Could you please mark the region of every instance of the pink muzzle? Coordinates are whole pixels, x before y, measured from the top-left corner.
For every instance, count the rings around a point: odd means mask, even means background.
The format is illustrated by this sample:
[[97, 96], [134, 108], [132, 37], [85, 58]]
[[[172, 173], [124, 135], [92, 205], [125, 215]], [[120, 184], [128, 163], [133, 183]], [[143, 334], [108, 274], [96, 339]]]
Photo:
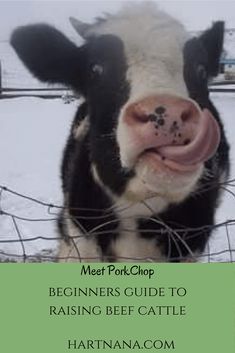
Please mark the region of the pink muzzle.
[[218, 147], [220, 140], [220, 129], [217, 122], [209, 110], [205, 109], [201, 110], [193, 101], [177, 97], [165, 95], [158, 95], [149, 97], [134, 103], [128, 106], [124, 114], [123, 121], [130, 127], [132, 143], [138, 155], [147, 152], [154, 152], [162, 160], [166, 160], [174, 169], [183, 170], [188, 167], [200, 164], [211, 158], [215, 153]]

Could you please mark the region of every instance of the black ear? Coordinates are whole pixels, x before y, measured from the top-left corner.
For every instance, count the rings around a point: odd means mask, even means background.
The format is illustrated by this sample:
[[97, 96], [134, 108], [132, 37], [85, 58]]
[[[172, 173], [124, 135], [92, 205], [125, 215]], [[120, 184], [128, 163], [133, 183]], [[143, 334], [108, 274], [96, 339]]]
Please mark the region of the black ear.
[[215, 76], [218, 74], [219, 68], [219, 62], [223, 47], [224, 29], [224, 22], [222, 21], [218, 21], [213, 24], [211, 28], [205, 31], [199, 38], [201, 41], [207, 53], [208, 57], [208, 65], [209, 75], [211, 76]]
[[11, 37], [11, 44], [20, 58], [33, 75], [42, 81], [53, 83], [61, 83], [69, 86], [83, 93], [85, 89], [86, 57], [84, 47], [78, 47], [60, 32], [56, 29], [48, 25], [41, 24], [18, 27], [13, 33]]

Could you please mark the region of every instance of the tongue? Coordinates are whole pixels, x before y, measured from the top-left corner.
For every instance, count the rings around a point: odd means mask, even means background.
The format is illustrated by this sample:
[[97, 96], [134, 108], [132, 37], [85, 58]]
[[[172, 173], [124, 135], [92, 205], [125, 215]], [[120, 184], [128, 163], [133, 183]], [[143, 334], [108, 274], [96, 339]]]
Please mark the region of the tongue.
[[171, 145], [160, 147], [157, 150], [158, 154], [170, 161], [177, 162], [175, 163], [187, 166], [194, 165], [205, 162], [213, 156], [217, 149], [220, 141], [220, 130], [218, 124], [213, 116], [208, 109], [203, 109], [200, 119], [200, 123], [198, 127], [198, 131], [194, 139], [187, 145], [173, 146]]

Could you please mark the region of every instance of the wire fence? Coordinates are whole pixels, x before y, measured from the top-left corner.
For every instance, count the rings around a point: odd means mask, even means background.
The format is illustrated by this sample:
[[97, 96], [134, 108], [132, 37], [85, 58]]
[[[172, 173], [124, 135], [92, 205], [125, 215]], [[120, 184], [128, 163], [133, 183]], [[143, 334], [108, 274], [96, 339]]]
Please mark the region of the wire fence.
[[[79, 227], [81, 219], [99, 219], [101, 224], [88, 232], [84, 231], [77, 236], [71, 237], [72, 249], [66, 256], [59, 256], [57, 250], [57, 246], [62, 240], [56, 231], [52, 236], [46, 235], [35, 235], [25, 237], [20, 226], [19, 222], [23, 221], [27, 223], [46, 223], [51, 222], [55, 225], [57, 221], [59, 213], [67, 208], [57, 204], [44, 202], [37, 198], [20, 193], [0, 184], [0, 222], [2, 217], [6, 217], [10, 219], [15, 236], [5, 235], [1, 234], [0, 239], [0, 262], [50, 262], [67, 261], [71, 262], [76, 261], [81, 262], [92, 261], [97, 262], [103, 259], [99, 257], [82, 257], [79, 248], [79, 240], [85, 237], [109, 236], [110, 232], [103, 229], [108, 224], [115, 221], [110, 219], [110, 209], [105, 210], [105, 216], [99, 209], [89, 209], [90, 215], [78, 217], [74, 220], [70, 215], [68, 218], [76, 222]], [[208, 225], [197, 228], [172, 229], [167, 225], [156, 218], [154, 221], [160, 223], [161, 228], [158, 232], [162, 236], [167, 236], [175, 242], [180, 243], [188, 250], [190, 257], [185, 258], [179, 249], [179, 255], [175, 258], [171, 258], [171, 261], [192, 262], [196, 261], [209, 263], [214, 262], [222, 262], [231, 263], [235, 262], [235, 238], [234, 233], [235, 219], [231, 219], [212, 225]], [[213, 244], [209, 239], [205, 251], [201, 254], [193, 254], [184, 238], [187, 232], [187, 239], [199, 236], [209, 230], [215, 232], [219, 232], [223, 231], [223, 239], [222, 244], [218, 247], [214, 248]], [[9, 211], [5, 205], [5, 202], [10, 196], [21, 201], [26, 201], [44, 208], [45, 213], [45, 217], [35, 218], [21, 215]], [[157, 262], [163, 260], [159, 258], [138, 258], [126, 257], [110, 258], [109, 256], [109, 261], [134, 261]], [[29, 244], [34, 244], [41, 240], [45, 243], [53, 243], [52, 247], [49, 245], [41, 251], [35, 251], [33, 254], [27, 251], [26, 246]], [[234, 193], [231, 189], [235, 187], [235, 178], [219, 186], [235, 197]], [[17, 245], [17, 251], [11, 250], [12, 245]], [[142, 230], [141, 228], [141, 232], [154, 232], [150, 229]], [[125, 229], [126, 232], [133, 232], [133, 229]], [[3, 247], [8, 244], [8, 251]], [[38, 247], [34, 245], [34, 250]], [[79, 210], [84, 211], [84, 209]]]

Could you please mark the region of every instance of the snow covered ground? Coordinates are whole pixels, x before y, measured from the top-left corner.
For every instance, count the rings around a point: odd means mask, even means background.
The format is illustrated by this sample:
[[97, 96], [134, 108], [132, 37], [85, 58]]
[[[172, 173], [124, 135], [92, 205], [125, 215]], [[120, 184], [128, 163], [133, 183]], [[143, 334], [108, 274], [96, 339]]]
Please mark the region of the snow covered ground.
[[[47, 100], [27, 97], [25, 98], [8, 99], [0, 101], [0, 145], [1, 155], [0, 184], [23, 194], [31, 196], [44, 202], [62, 205], [62, 199], [59, 174], [60, 163], [62, 152], [76, 106], [73, 102], [65, 105], [61, 99]], [[40, 205], [36, 203], [3, 191], [1, 195], [1, 209], [18, 217], [24, 217], [28, 219], [41, 219], [41, 221], [25, 221], [2, 215], [0, 225], [0, 240], [19, 239], [14, 222], [15, 221], [23, 238], [41, 237], [57, 237], [55, 220], [55, 216], [48, 213], [48, 207]], [[44, 250], [56, 249], [56, 241], [39, 241], [24, 243], [26, 255], [40, 253]], [[9, 254], [22, 255], [22, 248], [19, 243], [10, 243], [0, 244], [1, 250]]]
[[[0, 185], [15, 191], [20, 194], [29, 196], [47, 204], [62, 205], [62, 199], [59, 168], [62, 152], [70, 126], [78, 101], [66, 104], [60, 99], [47, 100], [27, 97], [20, 98], [0, 100], [0, 148], [1, 152], [0, 173]], [[8, 214], [0, 215], [0, 260], [22, 261], [22, 254], [31, 255], [56, 255], [58, 241], [53, 239], [58, 237], [56, 229], [55, 214], [60, 210], [26, 199], [1, 188], [0, 199], [0, 206], [2, 211]], [[235, 249], [235, 236], [232, 224], [228, 229], [229, 233], [229, 240], [225, 227], [220, 227], [214, 234], [206, 251], [211, 254], [218, 253], [218, 255], [205, 256], [202, 261], [228, 261], [235, 260], [235, 254], [227, 251], [230, 247]], [[233, 141], [235, 134], [235, 121], [233, 115], [235, 108], [235, 94], [228, 93], [222, 94], [212, 94], [213, 100], [221, 113], [232, 148], [232, 165], [231, 180], [235, 175], [235, 145]], [[235, 198], [230, 192], [225, 192], [222, 204], [217, 213], [217, 219], [218, 223], [234, 218], [235, 206]], [[24, 249], [21, 242], [10, 242], [14, 240], [20, 240], [21, 237], [30, 241], [24, 241]], [[49, 239], [30, 240], [36, 237], [40, 237]], [[233, 190], [231, 185], [229, 190]]]

